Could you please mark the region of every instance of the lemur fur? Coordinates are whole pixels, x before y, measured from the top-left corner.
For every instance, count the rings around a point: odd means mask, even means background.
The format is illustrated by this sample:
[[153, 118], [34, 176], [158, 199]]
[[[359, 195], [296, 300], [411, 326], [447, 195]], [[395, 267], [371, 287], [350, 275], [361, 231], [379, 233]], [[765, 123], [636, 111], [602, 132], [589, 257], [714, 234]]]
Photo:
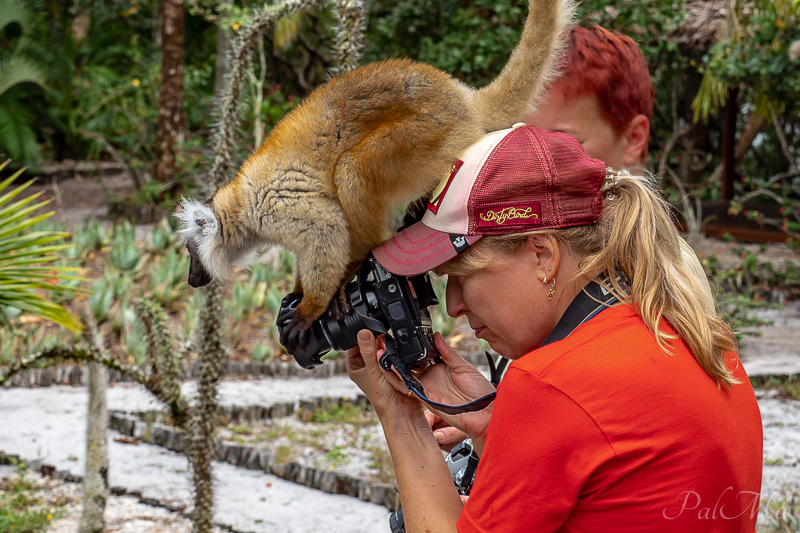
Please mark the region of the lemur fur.
[[489, 86], [475, 90], [432, 66], [405, 59], [389, 60], [367, 65], [335, 78], [313, 92], [275, 127], [259, 148], [243, 163], [235, 178], [218, 190], [207, 203], [184, 199], [178, 217], [182, 225], [181, 233], [191, 256], [189, 283], [194, 288], [227, 276], [232, 266], [245, 266], [253, 261], [256, 250], [279, 244], [295, 255], [295, 291], [304, 294], [283, 340], [290, 351], [304, 343], [308, 327], [331, 305], [331, 313], [339, 319], [345, 303], [342, 289], [371, 250], [388, 236], [387, 222], [392, 208], [430, 194], [464, 150], [486, 133], [509, 127], [522, 118], [556, 69], [565, 32], [573, 17], [573, 0], [532, 0], [521, 40], [500, 75]]

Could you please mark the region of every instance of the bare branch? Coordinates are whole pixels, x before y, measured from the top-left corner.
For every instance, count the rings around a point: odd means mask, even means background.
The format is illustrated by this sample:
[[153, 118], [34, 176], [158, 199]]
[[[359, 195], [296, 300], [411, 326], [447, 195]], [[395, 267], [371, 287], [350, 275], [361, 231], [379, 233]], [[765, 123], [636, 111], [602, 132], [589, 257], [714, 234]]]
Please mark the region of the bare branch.
[[780, 143], [783, 154], [786, 158], [792, 170], [798, 170], [798, 168], [795, 160], [792, 156], [788, 148], [788, 144], [783, 131], [783, 126], [779, 120], [773, 105], [770, 103], [768, 106], [770, 111], [772, 123]]
[[139, 174], [130, 167], [127, 162], [112, 146], [107, 139], [99, 134], [86, 130], [78, 130], [84, 136], [92, 139], [102, 144], [106, 151], [108, 151], [114, 160], [121, 165], [131, 176], [134, 180], [138, 189], [142, 188], [143, 184]]
[[742, 203], [754, 197], [764, 195], [771, 197], [780, 203], [784, 200], [782, 197], [767, 189], [758, 189], [745, 194], [736, 201]]
[[663, 174], [667, 167], [670, 152], [679, 139], [690, 132], [694, 126], [694, 123], [690, 123], [685, 125], [681, 128], [675, 131], [667, 141], [664, 148], [659, 165], [658, 174]]
[[69, 348], [65, 346], [58, 346], [53, 348], [34, 353], [27, 356], [16, 359], [8, 366], [4, 368], [0, 368], [0, 386], [14, 377], [18, 373], [43, 363], [48, 366], [70, 359], [89, 361], [94, 360], [92, 355], [88, 351], [81, 349]]

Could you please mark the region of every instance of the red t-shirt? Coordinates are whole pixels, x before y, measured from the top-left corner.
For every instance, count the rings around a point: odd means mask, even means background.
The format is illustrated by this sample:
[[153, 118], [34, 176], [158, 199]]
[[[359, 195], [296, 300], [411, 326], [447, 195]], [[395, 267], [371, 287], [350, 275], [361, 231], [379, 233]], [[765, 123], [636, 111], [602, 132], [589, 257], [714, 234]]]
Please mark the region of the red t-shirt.
[[722, 389], [700, 368], [683, 341], [672, 342], [672, 356], [661, 351], [644, 323], [629, 306], [618, 306], [602, 312], [564, 339], [535, 351], [512, 363], [500, 384], [473, 490], [457, 524], [460, 533], [477, 532], [667, 532], [754, 532], [762, 477], [762, 426], [758, 404], [738, 357], [730, 353], [729, 366], [742, 384]]

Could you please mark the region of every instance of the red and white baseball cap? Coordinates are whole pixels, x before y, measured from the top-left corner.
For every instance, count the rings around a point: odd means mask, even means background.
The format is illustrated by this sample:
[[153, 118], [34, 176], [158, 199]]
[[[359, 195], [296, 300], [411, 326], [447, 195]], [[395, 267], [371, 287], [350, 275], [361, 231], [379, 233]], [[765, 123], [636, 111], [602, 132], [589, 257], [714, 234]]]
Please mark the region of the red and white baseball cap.
[[586, 155], [577, 140], [565, 133], [544, 131], [532, 126], [519, 125], [488, 134], [465, 151], [461, 160], [455, 161], [451, 172], [434, 192], [422, 220], [399, 233], [374, 249], [373, 256], [390, 272], [405, 276], [418, 275], [441, 265], [465, 251], [483, 236], [594, 224], [600, 218], [602, 202], [599, 190], [606, 176], [605, 164]]

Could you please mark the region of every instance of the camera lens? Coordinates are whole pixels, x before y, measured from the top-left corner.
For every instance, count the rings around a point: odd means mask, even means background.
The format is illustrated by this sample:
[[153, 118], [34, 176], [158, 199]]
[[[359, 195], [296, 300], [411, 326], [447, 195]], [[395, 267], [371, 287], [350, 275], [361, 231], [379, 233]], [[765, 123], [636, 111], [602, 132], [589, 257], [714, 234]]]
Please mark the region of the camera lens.
[[[299, 347], [292, 355], [300, 366], [310, 370], [321, 364], [321, 356], [330, 351], [331, 346], [327, 339], [327, 337], [323, 331], [319, 320], [316, 320], [309, 331], [305, 346]], [[281, 306], [276, 324], [280, 330], [287, 326], [292, 319], [285, 315], [295, 310], [302, 299], [302, 294], [292, 293], [284, 297], [281, 302]]]
[[337, 350], [342, 351], [349, 349], [357, 345], [357, 335], [360, 330], [365, 328], [363, 317], [355, 310], [350, 314], [345, 314], [343, 321], [337, 321], [331, 318], [321, 319], [324, 329], [328, 334], [328, 339], [332, 347]]

